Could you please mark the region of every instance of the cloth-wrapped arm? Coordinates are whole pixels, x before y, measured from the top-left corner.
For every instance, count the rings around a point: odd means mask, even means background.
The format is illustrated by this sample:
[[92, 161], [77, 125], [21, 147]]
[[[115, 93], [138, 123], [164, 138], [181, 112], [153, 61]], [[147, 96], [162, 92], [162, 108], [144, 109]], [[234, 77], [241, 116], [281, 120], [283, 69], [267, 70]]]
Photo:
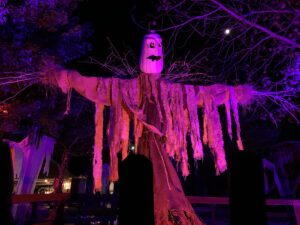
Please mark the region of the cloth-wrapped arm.
[[93, 77], [87, 77], [82, 75], [76, 71], [70, 70], [61, 70], [54, 73], [56, 83], [61, 89], [64, 93], [68, 93], [68, 91], [72, 88], [74, 89], [83, 96], [93, 102], [98, 103], [105, 105], [110, 105], [111, 85], [111, 78]]

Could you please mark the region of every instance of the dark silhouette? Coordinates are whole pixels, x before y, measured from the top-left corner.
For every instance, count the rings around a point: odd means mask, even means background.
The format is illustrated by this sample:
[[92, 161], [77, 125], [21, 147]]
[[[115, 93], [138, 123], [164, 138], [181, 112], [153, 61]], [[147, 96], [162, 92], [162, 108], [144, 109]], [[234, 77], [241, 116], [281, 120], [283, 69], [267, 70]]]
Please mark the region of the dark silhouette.
[[150, 225], [154, 225], [154, 211], [153, 188], [153, 179], [152, 164], [149, 159], [144, 156], [140, 155], [130, 155], [120, 164], [119, 179], [119, 219], [120, 225], [137, 224]]
[[13, 182], [13, 170], [11, 154], [10, 149], [8, 144], [2, 142], [2, 138], [0, 138], [0, 150], [1, 154], [0, 161], [0, 170], [1, 176], [0, 176], [3, 180], [2, 187], [0, 193], [0, 223], [3, 224], [8, 225], [12, 225], [13, 223], [13, 218], [11, 212], [11, 207], [12, 203], [11, 199], [13, 188], [14, 183]]
[[240, 151], [235, 151], [231, 156], [229, 166], [229, 186], [230, 208], [230, 224], [233, 225], [251, 225], [256, 224], [263, 225], [267, 225], [266, 218], [265, 194], [264, 189], [264, 178], [262, 160], [252, 152]]

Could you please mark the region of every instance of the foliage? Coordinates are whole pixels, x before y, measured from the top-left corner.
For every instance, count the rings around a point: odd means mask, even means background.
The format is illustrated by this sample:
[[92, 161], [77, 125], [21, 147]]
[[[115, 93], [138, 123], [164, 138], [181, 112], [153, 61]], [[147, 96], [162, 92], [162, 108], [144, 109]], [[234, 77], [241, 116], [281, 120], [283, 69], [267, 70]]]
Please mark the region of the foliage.
[[12, 71], [33, 72], [46, 70], [56, 65], [60, 65], [76, 58], [77, 58], [91, 48], [90, 44], [83, 39], [91, 34], [91, 30], [88, 24], [79, 24], [79, 19], [72, 16], [72, 12], [76, 9], [79, 0], [53, 0], [49, 1], [43, 0], [27, 0], [25, 1], [12, 1], [8, 2], [2, 1], [0, 7], [0, 47], [0, 71]]
[[58, 136], [60, 125], [56, 122], [62, 119], [63, 110], [60, 106], [65, 107], [65, 100], [62, 95], [38, 83], [41, 81], [41, 74], [49, 70], [60, 67], [84, 54], [91, 49], [91, 44], [85, 41], [87, 37], [91, 35], [92, 31], [88, 23], [80, 23], [79, 18], [73, 16], [74, 11], [81, 0], [13, 0], [11, 1], [0, 1], [0, 8], [0, 91], [1, 97], [0, 102], [1, 130], [8, 132], [12, 132], [17, 131], [25, 135], [31, 126], [40, 126], [43, 132], [47, 133], [53, 136]]

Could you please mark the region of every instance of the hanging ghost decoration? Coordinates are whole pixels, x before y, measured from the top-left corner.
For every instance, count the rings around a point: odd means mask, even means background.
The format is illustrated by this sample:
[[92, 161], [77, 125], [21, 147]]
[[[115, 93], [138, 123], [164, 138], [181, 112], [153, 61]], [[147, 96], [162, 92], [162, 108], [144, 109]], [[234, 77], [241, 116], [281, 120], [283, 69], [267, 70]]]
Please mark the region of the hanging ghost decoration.
[[140, 58], [140, 70], [145, 73], [149, 73], [156, 74], [160, 73], [163, 69], [163, 61], [162, 44], [162, 40], [160, 36], [156, 33], [150, 33], [146, 35], [145, 35], [143, 40], [141, 53]]

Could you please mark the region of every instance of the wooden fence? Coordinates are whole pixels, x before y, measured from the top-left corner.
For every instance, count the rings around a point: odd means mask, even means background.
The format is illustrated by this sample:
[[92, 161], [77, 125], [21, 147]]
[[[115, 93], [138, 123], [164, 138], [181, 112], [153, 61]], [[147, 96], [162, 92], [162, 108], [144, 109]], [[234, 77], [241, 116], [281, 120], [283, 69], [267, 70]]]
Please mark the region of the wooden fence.
[[[58, 202], [58, 204], [62, 204], [67, 200], [71, 199], [71, 194], [67, 193], [62, 193], [58, 194], [35, 194], [13, 195], [12, 198], [12, 203], [28, 203], [49, 202]], [[187, 196], [188, 200], [193, 204], [210, 205], [229, 205], [229, 197], [213, 197]], [[300, 200], [294, 200], [274, 199], [266, 199], [266, 206], [292, 206], [294, 210], [296, 220], [298, 225], [300, 225]], [[33, 225], [52, 225], [55, 218], [50, 218], [53, 220], [42, 223], [37, 223]], [[216, 218], [212, 218], [213, 222]], [[213, 214], [212, 212], [212, 216], [216, 216]]]
[[[266, 205], [269, 206], [292, 206], [294, 210], [295, 218], [296, 216], [297, 225], [300, 225], [300, 200], [294, 200], [276, 199], [267, 199], [266, 201]], [[197, 204], [216, 205], [229, 205], [229, 198], [227, 197], [210, 197], [192, 196], [187, 196], [188, 200], [192, 203], [190, 204]], [[212, 214], [212, 217], [214, 217], [214, 214]], [[212, 218], [213, 221], [216, 219]]]

